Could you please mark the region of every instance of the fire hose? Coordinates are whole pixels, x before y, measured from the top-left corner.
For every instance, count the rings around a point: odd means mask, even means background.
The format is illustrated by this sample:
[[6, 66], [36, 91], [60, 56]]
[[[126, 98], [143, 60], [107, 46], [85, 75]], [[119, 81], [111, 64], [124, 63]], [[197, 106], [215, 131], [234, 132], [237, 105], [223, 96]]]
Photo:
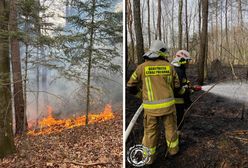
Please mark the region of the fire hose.
[[143, 109], [143, 105], [141, 104], [137, 111], [135, 113], [127, 128], [125, 132], [125, 144], [127, 140], [129, 135], [132, 130], [133, 127], [137, 120]]
[[[135, 113], [127, 128], [125, 132], [125, 144], [127, 140], [130, 134], [130, 133], [132, 130], [134, 126], [134, 125], [136, 122], [143, 109], [143, 105], [140, 105], [140, 106], [136, 112]], [[201, 86], [194, 86], [194, 90], [197, 91], [198, 91], [202, 90]]]

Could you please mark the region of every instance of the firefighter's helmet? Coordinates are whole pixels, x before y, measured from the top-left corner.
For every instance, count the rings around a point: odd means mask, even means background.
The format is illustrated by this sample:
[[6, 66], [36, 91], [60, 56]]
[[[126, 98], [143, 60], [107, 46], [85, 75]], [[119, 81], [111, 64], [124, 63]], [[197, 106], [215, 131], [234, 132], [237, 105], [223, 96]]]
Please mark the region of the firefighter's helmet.
[[189, 61], [190, 59], [191, 61], [191, 58], [189, 52], [185, 50], [180, 50], [176, 53], [176, 57], [182, 58]]
[[160, 40], [156, 40], [154, 41], [153, 41], [151, 46], [148, 52], [143, 55], [143, 57], [153, 58], [157, 58], [161, 56], [166, 57], [168, 56], [167, 51], [166, 45], [161, 41]]
[[186, 64], [191, 60], [192, 60], [188, 51], [184, 50], [179, 50], [176, 54], [176, 56], [172, 62], [170, 63], [173, 65], [178, 67], [182, 65]]

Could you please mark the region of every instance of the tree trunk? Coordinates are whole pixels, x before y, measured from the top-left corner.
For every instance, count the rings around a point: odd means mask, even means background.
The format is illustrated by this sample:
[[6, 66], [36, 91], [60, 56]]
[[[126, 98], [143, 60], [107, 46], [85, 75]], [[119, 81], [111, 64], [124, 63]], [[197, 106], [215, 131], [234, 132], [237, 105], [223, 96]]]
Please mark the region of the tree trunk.
[[157, 21], [157, 25], [158, 37], [160, 41], [162, 39], [161, 30], [161, 0], [158, 0], [158, 12]]
[[141, 23], [140, 16], [140, 0], [137, 0], [133, 1], [133, 9], [134, 23], [136, 38], [136, 52], [138, 60], [138, 64], [141, 64], [143, 60], [142, 55], [143, 57], [144, 52], [144, 48], [143, 39]]
[[238, 4], [238, 22], [241, 29], [243, 25], [243, 19], [242, 8], [242, 4], [241, 0], [237, 0]]
[[198, 16], [199, 24], [198, 22], [199, 35], [201, 35], [201, 16], [202, 18], [201, 13], [201, 7], [202, 9], [201, 4], [201, 0], [198, 0]]
[[24, 87], [23, 85], [24, 93], [24, 112], [27, 116], [27, 84], [28, 68], [28, 60], [29, 44], [29, 35], [28, 20], [29, 19], [28, 16], [25, 16], [25, 22], [24, 27], [26, 35], [27, 33], [28, 38], [25, 38], [24, 42], [25, 48], [25, 57], [24, 72]]
[[93, 0], [92, 3], [92, 12], [91, 25], [90, 36], [89, 53], [88, 64], [88, 68], [87, 73], [88, 71], [87, 78], [87, 96], [86, 100], [87, 98], [86, 109], [86, 125], [88, 125], [88, 116], [90, 108], [90, 91], [91, 85], [90, 87], [91, 75], [92, 59], [93, 48], [94, 40], [94, 28], [95, 12], [96, 4], [96, 0]]
[[185, 29], [186, 43], [186, 49], [188, 52], [189, 48], [189, 39], [188, 24], [188, 12], [187, 5], [188, 7], [187, 2], [187, 0], [185, 0]]
[[201, 35], [200, 46], [199, 66], [198, 77], [198, 81], [200, 85], [202, 85], [204, 81], [204, 68], [205, 60], [207, 56], [207, 54], [206, 56], [208, 45], [207, 47], [208, 31], [208, 0], [202, 0], [202, 23], [203, 23]]
[[148, 17], [147, 15], [148, 19], [148, 33], [147, 31], [148, 35], [148, 39], [149, 49], [151, 45], [151, 34], [150, 30], [151, 32], [150, 25], [150, 2], [151, 1], [147, 0], [147, 4], [148, 10], [147, 8], [148, 12]]
[[[144, 18], [145, 19], [147, 18], [144, 17], [145, 9], [145, 0], [144, 2], [142, 1], [141, 15], [141, 19], [142, 17], [141, 22], [142, 27], [145, 26]], [[145, 16], [146, 16], [146, 15], [145, 14]]]
[[154, 37], [154, 39], [157, 39], [157, 33], [156, 29], [155, 16], [155, 8], [156, 8], [154, 4], [154, 1], [150, 1], [152, 2], [152, 18], [153, 32], [152, 30]]
[[184, 48], [182, 46], [182, 34], [183, 30], [182, 19], [182, 14], [183, 4], [183, 0], [179, 0], [179, 7], [178, 11], [179, 9], [178, 14], [178, 30], [179, 28], [178, 32], [179, 30], [178, 39], [179, 37], [178, 42], [178, 48], [180, 49]]
[[[35, 99], [36, 105], [36, 125], [38, 125], [39, 109], [39, 95], [40, 91], [39, 93], [40, 87], [40, 69], [38, 63], [36, 66], [36, 95]], [[36, 53], [37, 58], [38, 60], [40, 56], [39, 55], [39, 49], [38, 47]]]
[[215, 9], [215, 23], [216, 21], [215, 26], [215, 52], [214, 52], [217, 56], [219, 59], [219, 45], [218, 47], [219, 43], [219, 39], [218, 28], [218, 4], [219, 0], [216, 0]]
[[[43, 107], [47, 108], [47, 107], [49, 104], [48, 97], [47, 93], [44, 92], [47, 92], [48, 88], [47, 75], [48, 77], [47, 67], [43, 66], [42, 65], [41, 72], [41, 87], [43, 92], [44, 90], [43, 97], [43, 103], [44, 101]], [[41, 57], [42, 57], [44, 61], [46, 61], [46, 57], [44, 47], [43, 45], [41, 48]]]
[[[201, 32], [201, 20], [202, 22], [201, 18], [202, 16], [201, 15], [201, 10], [202, 12], [201, 7], [201, 0], [198, 0], [198, 20], [199, 20], [198, 24], [199, 38], [199, 42], [200, 44]], [[200, 54], [200, 46], [199, 48], [199, 52], [196, 58], [197, 60], [196, 61], [199, 66], [199, 62], [200, 58], [199, 60]]]
[[134, 55], [135, 55], [134, 45], [133, 32], [133, 23], [132, 8], [130, 0], [127, 0], [127, 22], [128, 30], [130, 38], [130, 42], [131, 46], [128, 49], [132, 50], [130, 51], [128, 57], [129, 55], [129, 59], [130, 63], [134, 63], [135, 61]]
[[222, 20], [223, 16], [222, 11], [223, 13], [222, 9], [223, 10], [222, 4], [223, 5], [222, 1], [219, 3], [221, 3], [220, 10], [221, 14], [220, 21], [220, 25], [221, 23], [220, 27], [221, 31], [220, 29], [220, 48], [219, 46], [220, 54], [220, 58], [222, 63], [224, 60], [224, 58], [222, 56], [222, 52], [223, 38], [222, 40], [223, 36], [223, 18]]
[[166, 45], [168, 45], [168, 43], [166, 37], [166, 29], [165, 18], [162, 14], [162, 29], [163, 27], [162, 32], [162, 38]]
[[226, 0], [225, 9], [225, 30], [226, 42], [227, 46], [229, 46], [228, 33], [228, 0]]
[[[36, 114], [37, 116], [36, 121], [36, 125], [38, 125], [38, 118], [40, 114], [39, 113], [39, 108], [40, 110], [39, 105], [40, 87], [40, 68], [39, 64], [36, 64]], [[35, 22], [36, 21], [34, 26], [37, 34], [37, 36], [41, 36], [41, 19], [38, 17], [36, 17], [36, 18]], [[42, 46], [38, 46], [36, 52], [37, 60], [41, 59], [40, 58], [40, 54], [39, 51], [41, 47]], [[40, 9], [41, 5], [39, 0], [37, 0], [35, 4], [35, 5], [37, 8], [38, 9]], [[38, 10], [36, 12], [36, 16], [40, 15], [40, 11]]]
[[24, 87], [23, 85], [24, 91], [24, 115], [25, 113], [27, 117], [27, 84], [28, 68], [28, 53], [29, 47], [28, 43], [25, 42], [25, 59], [24, 74]]
[[10, 66], [9, 53], [8, 26], [9, 12], [8, 14], [9, 9], [9, 5], [7, 0], [1, 0], [0, 3], [0, 27], [1, 33], [5, 33], [0, 36], [0, 158], [2, 158], [8, 154], [13, 153], [15, 150], [14, 144], [14, 140], [12, 128], [13, 123], [12, 119], [11, 100], [11, 95], [10, 74]]
[[172, 16], [171, 20], [172, 18], [171, 23], [171, 28], [172, 34], [171, 38], [172, 36], [172, 40], [173, 48], [177, 47], [174, 45], [176, 45], [175, 42], [174, 28], [174, 7], [175, 3], [174, 0], [172, 0]]
[[23, 93], [22, 76], [21, 66], [20, 55], [20, 50], [18, 38], [17, 32], [18, 34], [17, 19], [16, 0], [11, 0], [10, 3], [10, 11], [9, 30], [10, 30], [12, 35], [10, 36], [11, 48], [11, 54], [12, 68], [13, 78], [14, 98], [15, 117], [16, 121], [16, 134], [21, 134], [25, 132], [27, 127], [27, 125], [24, 108], [24, 100]]

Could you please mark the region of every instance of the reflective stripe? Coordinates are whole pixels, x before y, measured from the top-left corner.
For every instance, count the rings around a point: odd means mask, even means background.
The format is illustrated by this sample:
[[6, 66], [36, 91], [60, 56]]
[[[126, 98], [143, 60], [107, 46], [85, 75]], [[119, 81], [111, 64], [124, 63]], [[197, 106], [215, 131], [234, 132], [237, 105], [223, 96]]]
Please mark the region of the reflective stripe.
[[178, 63], [182, 64], [186, 64], [188, 62], [186, 61], [181, 61]]
[[187, 83], [187, 79], [183, 78], [182, 81], [182, 83]]
[[149, 76], [148, 81], [150, 87], [151, 95], [151, 99], [153, 102], [154, 98], [153, 91], [152, 90], [152, 86], [151, 81]]
[[157, 101], [149, 102], [151, 101], [143, 101], [143, 105], [144, 109], [156, 109], [165, 108], [170, 106], [174, 104], [175, 104], [175, 102], [174, 98], [168, 98], [170, 99], [166, 99]]
[[143, 100], [143, 103], [146, 104], [158, 104], [171, 101], [172, 100], [174, 100], [174, 98], [166, 98], [168, 99], [163, 99], [155, 101], [151, 101]]
[[136, 72], [134, 72], [131, 77], [135, 80], [137, 80], [137, 76]]
[[151, 155], [154, 155], [156, 151], [156, 147], [152, 147], [154, 148], [149, 148]]
[[150, 87], [149, 86], [148, 78], [145, 78], [146, 88], [147, 88], [148, 100], [151, 101]]
[[[148, 151], [150, 155], [154, 155], [156, 152], [156, 147], [152, 147], [154, 148], [147, 148], [150, 150]], [[144, 157], [145, 156], [149, 155], [147, 154], [147, 150], [143, 150]]]
[[166, 140], [167, 142], [168, 149], [169, 148], [171, 148], [169, 149], [177, 147], [179, 143], [179, 139], [178, 138], [174, 141], [170, 141]]
[[184, 94], [186, 90], [184, 87], [182, 87], [179, 92], [180, 95]]
[[184, 99], [182, 98], [175, 98], [175, 104], [184, 104]]
[[170, 85], [172, 82], [172, 76], [170, 75], [168, 76], [167, 77], [167, 83]]
[[170, 85], [172, 82], [172, 76], [171, 75], [169, 76], [170, 80]]
[[160, 51], [159, 51], [156, 53], [160, 56], [164, 57], [168, 57], [169, 55], [170, 54]]
[[153, 101], [154, 100], [153, 91], [152, 90], [150, 77], [146, 77], [145, 79], [146, 85], [147, 90], [148, 98], [149, 101]]

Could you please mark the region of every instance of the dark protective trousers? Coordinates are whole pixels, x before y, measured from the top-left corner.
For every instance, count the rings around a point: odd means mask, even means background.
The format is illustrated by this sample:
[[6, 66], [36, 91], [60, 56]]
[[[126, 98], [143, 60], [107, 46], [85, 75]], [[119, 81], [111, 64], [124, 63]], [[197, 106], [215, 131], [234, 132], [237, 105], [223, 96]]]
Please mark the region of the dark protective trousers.
[[183, 127], [184, 121], [182, 121], [185, 111], [184, 107], [186, 106], [183, 104], [176, 104], [177, 119], [177, 126], [179, 131], [181, 131], [182, 127]]

